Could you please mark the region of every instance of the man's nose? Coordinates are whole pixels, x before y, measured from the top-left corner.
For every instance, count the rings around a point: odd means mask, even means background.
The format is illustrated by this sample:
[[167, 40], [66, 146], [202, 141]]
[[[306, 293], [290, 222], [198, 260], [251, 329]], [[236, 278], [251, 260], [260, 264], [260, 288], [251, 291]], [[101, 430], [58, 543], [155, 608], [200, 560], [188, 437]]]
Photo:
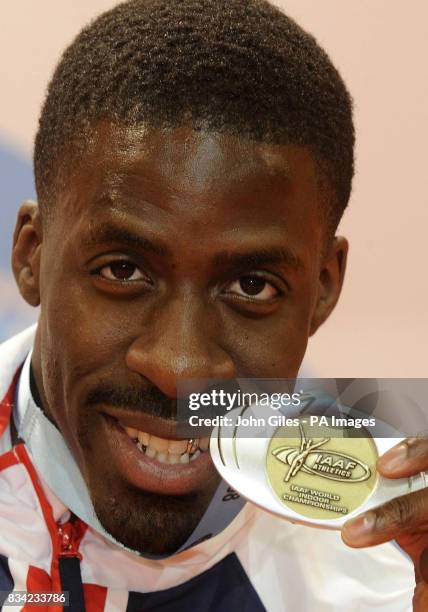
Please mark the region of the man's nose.
[[222, 334], [220, 317], [216, 316], [213, 305], [182, 296], [181, 299], [177, 297], [164, 304], [143, 326], [139, 335], [128, 349], [126, 360], [128, 368], [140, 374], [155, 385], [166, 395], [172, 398], [177, 397], [177, 379], [229, 379], [237, 376], [234, 361], [221, 345]]

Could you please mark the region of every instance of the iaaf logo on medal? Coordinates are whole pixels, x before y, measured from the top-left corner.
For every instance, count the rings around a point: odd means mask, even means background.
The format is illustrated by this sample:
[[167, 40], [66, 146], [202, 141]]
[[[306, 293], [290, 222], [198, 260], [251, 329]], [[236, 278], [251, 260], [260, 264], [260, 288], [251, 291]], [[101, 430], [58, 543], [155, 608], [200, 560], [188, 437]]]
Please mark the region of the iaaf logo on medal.
[[371, 471], [368, 466], [356, 458], [340, 452], [332, 450], [318, 450], [327, 443], [331, 441], [331, 438], [325, 438], [318, 442], [306, 438], [302, 424], [299, 424], [301, 439], [300, 447], [282, 447], [275, 449], [272, 453], [278, 460], [290, 467], [284, 479], [287, 482], [301, 471], [311, 475], [318, 476], [331, 480], [343, 482], [361, 482], [369, 479], [371, 475]]

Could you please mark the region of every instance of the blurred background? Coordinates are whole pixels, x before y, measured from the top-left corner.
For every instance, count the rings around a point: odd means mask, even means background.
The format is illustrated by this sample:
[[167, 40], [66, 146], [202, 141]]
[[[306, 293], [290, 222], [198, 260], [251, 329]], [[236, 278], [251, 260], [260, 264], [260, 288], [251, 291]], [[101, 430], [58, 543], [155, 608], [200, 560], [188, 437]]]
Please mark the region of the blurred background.
[[[354, 98], [357, 139], [357, 169], [352, 198], [338, 232], [349, 237], [351, 246], [347, 276], [341, 300], [331, 318], [310, 341], [304, 368], [313, 376], [340, 377], [428, 377], [428, 275], [426, 269], [428, 261], [428, 191], [425, 181], [427, 176], [428, 106], [428, 3], [424, 0], [413, 0], [409, 3], [393, 0], [276, 0], [277, 4], [315, 36], [341, 72]], [[0, 341], [37, 319], [37, 311], [25, 306], [14, 285], [9, 265], [11, 240], [17, 208], [22, 199], [35, 198], [32, 174], [32, 147], [40, 108], [48, 81], [61, 52], [83, 25], [102, 11], [118, 3], [113, 0], [17, 0], [13, 3], [2, 3], [0, 10], [0, 75], [1, 79], [0, 118]]]

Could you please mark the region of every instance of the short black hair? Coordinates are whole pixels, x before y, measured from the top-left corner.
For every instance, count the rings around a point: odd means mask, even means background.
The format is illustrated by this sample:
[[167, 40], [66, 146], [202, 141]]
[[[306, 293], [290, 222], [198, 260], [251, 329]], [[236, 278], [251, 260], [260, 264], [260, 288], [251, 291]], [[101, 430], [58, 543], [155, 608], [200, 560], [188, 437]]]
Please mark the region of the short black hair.
[[330, 226], [335, 229], [349, 200], [354, 169], [354, 130], [352, 116], [352, 100], [340, 75], [316, 40], [276, 7], [265, 0], [130, 0], [104, 13], [82, 30], [64, 53], [50, 83], [40, 118], [34, 153], [36, 187], [42, 211], [55, 196], [60, 167], [84, 150], [85, 140], [98, 122], [105, 119], [127, 125], [144, 122], [154, 127], [173, 127], [183, 124], [190, 115], [193, 128], [227, 132], [265, 142], [303, 145], [313, 153], [329, 193], [327, 208]]

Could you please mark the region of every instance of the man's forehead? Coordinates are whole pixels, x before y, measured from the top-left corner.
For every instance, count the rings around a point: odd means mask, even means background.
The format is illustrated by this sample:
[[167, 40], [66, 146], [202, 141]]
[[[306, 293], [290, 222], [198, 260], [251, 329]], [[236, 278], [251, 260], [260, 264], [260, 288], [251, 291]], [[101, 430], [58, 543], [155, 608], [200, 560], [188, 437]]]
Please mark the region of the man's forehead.
[[126, 126], [104, 122], [96, 128], [90, 140], [89, 150], [82, 154], [65, 181], [60, 198], [67, 206], [70, 215], [89, 206], [95, 210], [97, 202], [113, 201], [121, 208], [139, 207], [144, 200], [166, 208], [175, 198], [179, 198], [182, 209], [200, 202], [207, 202], [216, 207], [219, 203], [242, 204], [252, 209], [256, 220], [273, 199], [280, 203], [295, 200], [294, 206], [310, 205], [314, 211], [321, 208], [323, 198], [320, 192], [317, 165], [310, 151], [301, 146], [268, 144], [229, 134], [196, 130], [188, 126], [172, 128], [155, 128], [142, 125]]
[[102, 121], [92, 132], [88, 154], [92, 159], [104, 163], [116, 164], [129, 169], [136, 161], [140, 165], [150, 165], [172, 175], [178, 170], [202, 182], [208, 173], [214, 174], [231, 173], [255, 173], [287, 179], [290, 172], [290, 154], [301, 147], [290, 145], [281, 145], [257, 141], [227, 132], [217, 132], [194, 128], [190, 125], [165, 128], [158, 128], [142, 124], [131, 126], [120, 125]]
[[164, 129], [142, 126], [127, 127], [105, 123], [98, 126], [89, 151], [70, 178], [70, 185], [64, 197], [69, 214], [67, 219], [86, 219], [95, 231], [104, 213], [111, 210], [116, 218], [125, 218], [138, 224], [142, 219], [154, 234], [171, 233], [171, 224], [179, 232], [178, 226], [201, 233], [208, 222], [206, 234], [214, 231], [223, 236], [230, 230], [260, 235], [263, 230], [300, 234], [304, 226], [311, 231], [319, 232], [320, 212], [319, 190], [315, 163], [310, 153], [302, 147], [274, 145], [252, 141], [229, 134], [199, 131], [187, 126]]

